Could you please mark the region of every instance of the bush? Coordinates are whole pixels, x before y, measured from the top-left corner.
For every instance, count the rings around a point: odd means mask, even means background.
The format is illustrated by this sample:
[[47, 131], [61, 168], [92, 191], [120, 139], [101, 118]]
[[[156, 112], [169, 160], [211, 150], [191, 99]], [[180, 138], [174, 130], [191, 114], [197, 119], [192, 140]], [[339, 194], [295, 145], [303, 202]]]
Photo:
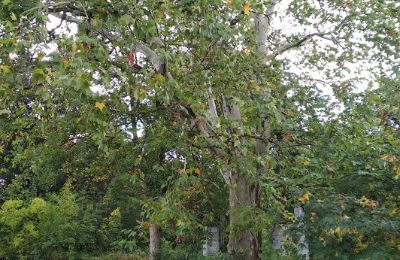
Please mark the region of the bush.
[[67, 186], [59, 196], [55, 196], [53, 201], [47, 201], [41, 198], [33, 198], [29, 203], [25, 203], [21, 200], [7, 200], [2, 206], [0, 210], [0, 256], [13, 258], [18, 257], [18, 258], [31, 257], [35, 258], [42, 257], [50, 258], [59, 257], [72, 257], [75, 255], [76, 241], [78, 235], [78, 225], [76, 217], [79, 209], [74, 201], [74, 197]]

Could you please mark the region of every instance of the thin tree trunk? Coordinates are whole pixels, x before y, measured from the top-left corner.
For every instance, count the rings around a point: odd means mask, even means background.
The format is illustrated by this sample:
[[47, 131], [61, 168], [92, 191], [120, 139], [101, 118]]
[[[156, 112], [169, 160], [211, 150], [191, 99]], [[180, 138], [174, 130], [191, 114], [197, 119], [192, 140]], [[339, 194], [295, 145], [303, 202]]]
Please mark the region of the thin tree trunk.
[[276, 250], [280, 250], [283, 248], [285, 237], [284, 232], [286, 228], [285, 227], [281, 227], [277, 225], [276, 224], [273, 228], [272, 237], [272, 248]]
[[[308, 242], [306, 238], [305, 230], [305, 223], [304, 219], [305, 213], [303, 208], [299, 205], [294, 205], [294, 215], [297, 223], [296, 227], [300, 235], [300, 236], [297, 242], [297, 255], [299, 259], [306, 259], [306, 260], [310, 259], [309, 248]], [[294, 224], [286, 224], [282, 226], [275, 225], [273, 229], [272, 236], [273, 240], [272, 249], [279, 250], [279, 254], [283, 257], [287, 255], [284, 248], [286, 242], [286, 236], [290, 236], [285, 234], [286, 230], [290, 228]]]
[[297, 223], [298, 221], [297, 227], [300, 231], [300, 237], [297, 244], [298, 244], [298, 250], [297, 254], [299, 258], [308, 260], [310, 259], [309, 252], [309, 248], [308, 241], [307, 241], [304, 229], [305, 229], [305, 223], [304, 219], [305, 213], [303, 208], [299, 205], [295, 205], [294, 209], [294, 213]]
[[149, 260], [155, 260], [159, 254], [160, 253], [161, 239], [161, 231], [159, 227], [157, 225], [151, 224], [149, 228], [150, 235], [149, 254]]
[[210, 256], [218, 254], [218, 253], [220, 250], [219, 230], [219, 228], [217, 227], [207, 227], [207, 225], [204, 229], [207, 238], [204, 244], [203, 245], [203, 256]]

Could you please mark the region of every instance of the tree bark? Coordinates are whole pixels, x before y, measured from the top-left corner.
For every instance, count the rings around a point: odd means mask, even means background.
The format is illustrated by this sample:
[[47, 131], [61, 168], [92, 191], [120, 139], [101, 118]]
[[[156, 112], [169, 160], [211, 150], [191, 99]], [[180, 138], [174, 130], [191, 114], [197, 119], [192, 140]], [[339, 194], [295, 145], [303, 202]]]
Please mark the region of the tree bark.
[[[230, 225], [231, 230], [228, 245], [228, 251], [229, 253], [242, 259], [260, 259], [258, 254], [261, 246], [261, 233], [254, 229], [255, 225], [256, 213], [255, 209], [260, 206], [260, 194], [258, 184], [252, 184], [248, 178], [237, 172], [231, 172], [229, 182], [229, 193]], [[256, 32], [257, 52], [266, 57], [267, 52], [266, 43], [271, 17], [265, 14], [255, 14], [254, 19]], [[223, 97], [223, 112], [225, 118], [233, 120], [241, 120], [241, 113], [239, 107], [235, 104], [227, 103]], [[262, 155], [269, 152], [269, 144], [266, 142], [257, 141], [254, 150], [255, 154]], [[270, 131], [267, 118], [262, 115], [264, 124], [260, 126], [259, 135], [267, 139], [270, 135]], [[271, 13], [277, 1], [271, 1], [271, 4], [266, 11]], [[264, 94], [267, 102], [270, 90], [266, 89]], [[257, 179], [259, 174], [263, 170], [263, 166], [258, 166]], [[235, 152], [236, 155], [240, 156], [240, 152]], [[266, 63], [265, 57], [261, 62]]]
[[240, 259], [260, 259], [258, 255], [260, 247], [260, 238], [257, 232], [252, 232], [248, 229], [254, 228], [255, 213], [254, 209], [257, 205], [258, 197], [259, 197], [257, 187], [250, 184], [246, 177], [242, 176], [237, 173], [230, 173], [230, 179], [231, 183], [229, 191], [230, 226], [231, 230], [228, 245], [228, 252], [236, 257], [240, 257]]
[[287, 227], [281, 227], [277, 225], [276, 224], [273, 228], [272, 237], [272, 248], [276, 250], [280, 250], [283, 248], [285, 237], [284, 233], [286, 228]]
[[220, 250], [219, 232], [219, 228], [217, 227], [207, 227], [207, 225], [204, 229], [205, 232], [207, 237], [206, 241], [203, 245], [203, 256], [212, 256], [218, 254], [218, 253]]
[[303, 208], [299, 205], [295, 205], [294, 209], [294, 213], [297, 223], [298, 221], [297, 227], [300, 231], [300, 237], [297, 244], [298, 246], [298, 250], [297, 254], [299, 258], [308, 260], [310, 259], [309, 252], [309, 248], [308, 241], [307, 241], [304, 229], [305, 229], [305, 223], [304, 219], [305, 213]]
[[159, 254], [160, 253], [161, 239], [161, 231], [159, 227], [157, 225], [151, 224], [149, 228], [150, 235], [149, 254], [149, 260], [155, 260]]

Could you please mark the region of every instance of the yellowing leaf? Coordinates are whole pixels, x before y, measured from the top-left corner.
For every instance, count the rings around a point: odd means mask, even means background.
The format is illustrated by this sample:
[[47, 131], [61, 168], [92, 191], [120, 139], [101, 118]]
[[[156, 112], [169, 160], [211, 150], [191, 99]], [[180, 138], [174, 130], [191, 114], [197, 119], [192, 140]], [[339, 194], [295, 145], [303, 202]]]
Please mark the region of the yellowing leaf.
[[250, 4], [246, 4], [248, 3], [244, 4], [243, 9], [244, 14], [248, 14], [250, 12], [251, 8]]
[[164, 83], [165, 82], [165, 78], [162, 74], [158, 73], [155, 74], [155, 78], [158, 84], [159, 83]]
[[15, 16], [15, 12], [14, 14], [12, 11], [10, 16], [11, 20], [16, 21], [17, 19], [16, 14]]
[[309, 201], [311, 193], [310, 194], [307, 190], [307, 192], [302, 195], [302, 196], [298, 198], [298, 202], [299, 201], [303, 204], [304, 204], [308, 201]]
[[383, 154], [380, 158], [385, 161], [392, 162], [393, 162], [397, 161], [397, 157], [394, 155]]
[[318, 217], [316, 213], [315, 212], [311, 212], [311, 219], [310, 217], [311, 222], [313, 222], [318, 219]]
[[338, 204], [341, 209], [345, 209], [345, 205], [344, 200], [339, 198], [338, 200]]
[[198, 175], [202, 172], [201, 171], [199, 168], [194, 168], [194, 173]]
[[110, 213], [110, 217], [117, 218], [121, 217], [121, 215], [120, 208], [118, 207]]
[[92, 182], [98, 183], [103, 182], [107, 180], [107, 176], [103, 175], [104, 176], [95, 176], [92, 180], [94, 181]]
[[71, 47], [71, 50], [73, 54], [76, 54], [78, 47], [76, 42], [74, 42]]
[[37, 55], [37, 59], [40, 60], [42, 60], [45, 56], [45, 54], [43, 53], [38, 53]]
[[141, 88], [139, 91], [139, 99], [142, 100], [146, 98], [147, 92], [145, 89]]
[[69, 66], [70, 64], [70, 60], [66, 58], [63, 58], [62, 61], [64, 65], [65, 66]]
[[6, 65], [0, 65], [0, 69], [2, 70], [4, 74], [10, 74], [12, 72], [10, 66]]
[[144, 228], [147, 229], [150, 227], [150, 223], [146, 221], [145, 221], [143, 222], [142, 223]]
[[395, 175], [394, 179], [395, 177], [395, 181], [396, 180], [400, 179], [400, 167], [395, 166], [393, 169]]
[[400, 209], [394, 208], [392, 208], [389, 212], [389, 216], [392, 217], [396, 216], [398, 214], [399, 210]]
[[11, 4], [11, 0], [3, 0], [2, 3], [5, 7], [6, 6], [10, 4]]
[[[291, 137], [291, 133], [287, 133], [283, 135], [283, 141], [286, 142], [290, 141], [292, 136]], [[307, 161], [309, 163], [307, 165], [310, 163]]]
[[95, 107], [102, 111], [105, 107], [105, 106], [104, 102], [96, 102], [95, 105]]
[[139, 165], [143, 158], [140, 154], [135, 160], [135, 165]]
[[97, 26], [97, 22], [96, 18], [92, 18], [91, 21], [91, 25], [95, 27]]
[[306, 167], [307, 166], [310, 164], [310, 161], [306, 160], [304, 160], [303, 163]]
[[376, 209], [379, 205], [379, 202], [375, 200], [370, 199], [366, 198], [368, 197], [362, 196], [360, 200], [359, 198], [359, 202], [362, 206], [374, 209], [375, 207]]
[[232, 5], [232, 0], [227, 0], [226, 3], [226, 5], [229, 9]]

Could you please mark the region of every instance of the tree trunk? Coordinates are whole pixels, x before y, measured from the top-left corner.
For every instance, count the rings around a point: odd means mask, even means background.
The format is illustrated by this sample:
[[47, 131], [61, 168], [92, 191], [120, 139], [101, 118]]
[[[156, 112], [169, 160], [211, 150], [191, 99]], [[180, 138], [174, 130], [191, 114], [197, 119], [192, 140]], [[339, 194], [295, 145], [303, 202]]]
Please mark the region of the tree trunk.
[[220, 249], [219, 232], [219, 228], [217, 227], [207, 227], [207, 225], [204, 229], [207, 238], [205, 243], [203, 245], [203, 256], [212, 256], [218, 254], [218, 253]]
[[305, 223], [304, 219], [305, 213], [303, 208], [299, 205], [295, 205], [294, 209], [294, 213], [297, 223], [298, 221], [297, 228], [299, 229], [300, 233], [300, 237], [297, 244], [298, 244], [298, 250], [297, 254], [299, 258], [308, 260], [310, 259], [309, 254], [309, 249], [308, 242], [306, 239], [305, 230], [304, 232], [305, 227]]
[[277, 225], [276, 224], [273, 228], [272, 237], [272, 248], [276, 250], [281, 250], [283, 247], [285, 239], [285, 235], [284, 233], [286, 229], [286, 227], [281, 227]]
[[230, 178], [231, 183], [229, 192], [230, 223], [230, 228], [231, 230], [228, 245], [228, 252], [239, 259], [260, 259], [258, 255], [260, 247], [260, 238], [257, 232], [251, 232], [251, 230], [254, 226], [255, 217], [255, 213], [254, 209], [257, 205], [259, 195], [256, 186], [250, 184], [246, 178], [236, 173], [231, 173]]
[[149, 228], [150, 235], [149, 254], [149, 260], [155, 260], [160, 252], [161, 240], [161, 233], [160, 229], [157, 225], [151, 224]]

